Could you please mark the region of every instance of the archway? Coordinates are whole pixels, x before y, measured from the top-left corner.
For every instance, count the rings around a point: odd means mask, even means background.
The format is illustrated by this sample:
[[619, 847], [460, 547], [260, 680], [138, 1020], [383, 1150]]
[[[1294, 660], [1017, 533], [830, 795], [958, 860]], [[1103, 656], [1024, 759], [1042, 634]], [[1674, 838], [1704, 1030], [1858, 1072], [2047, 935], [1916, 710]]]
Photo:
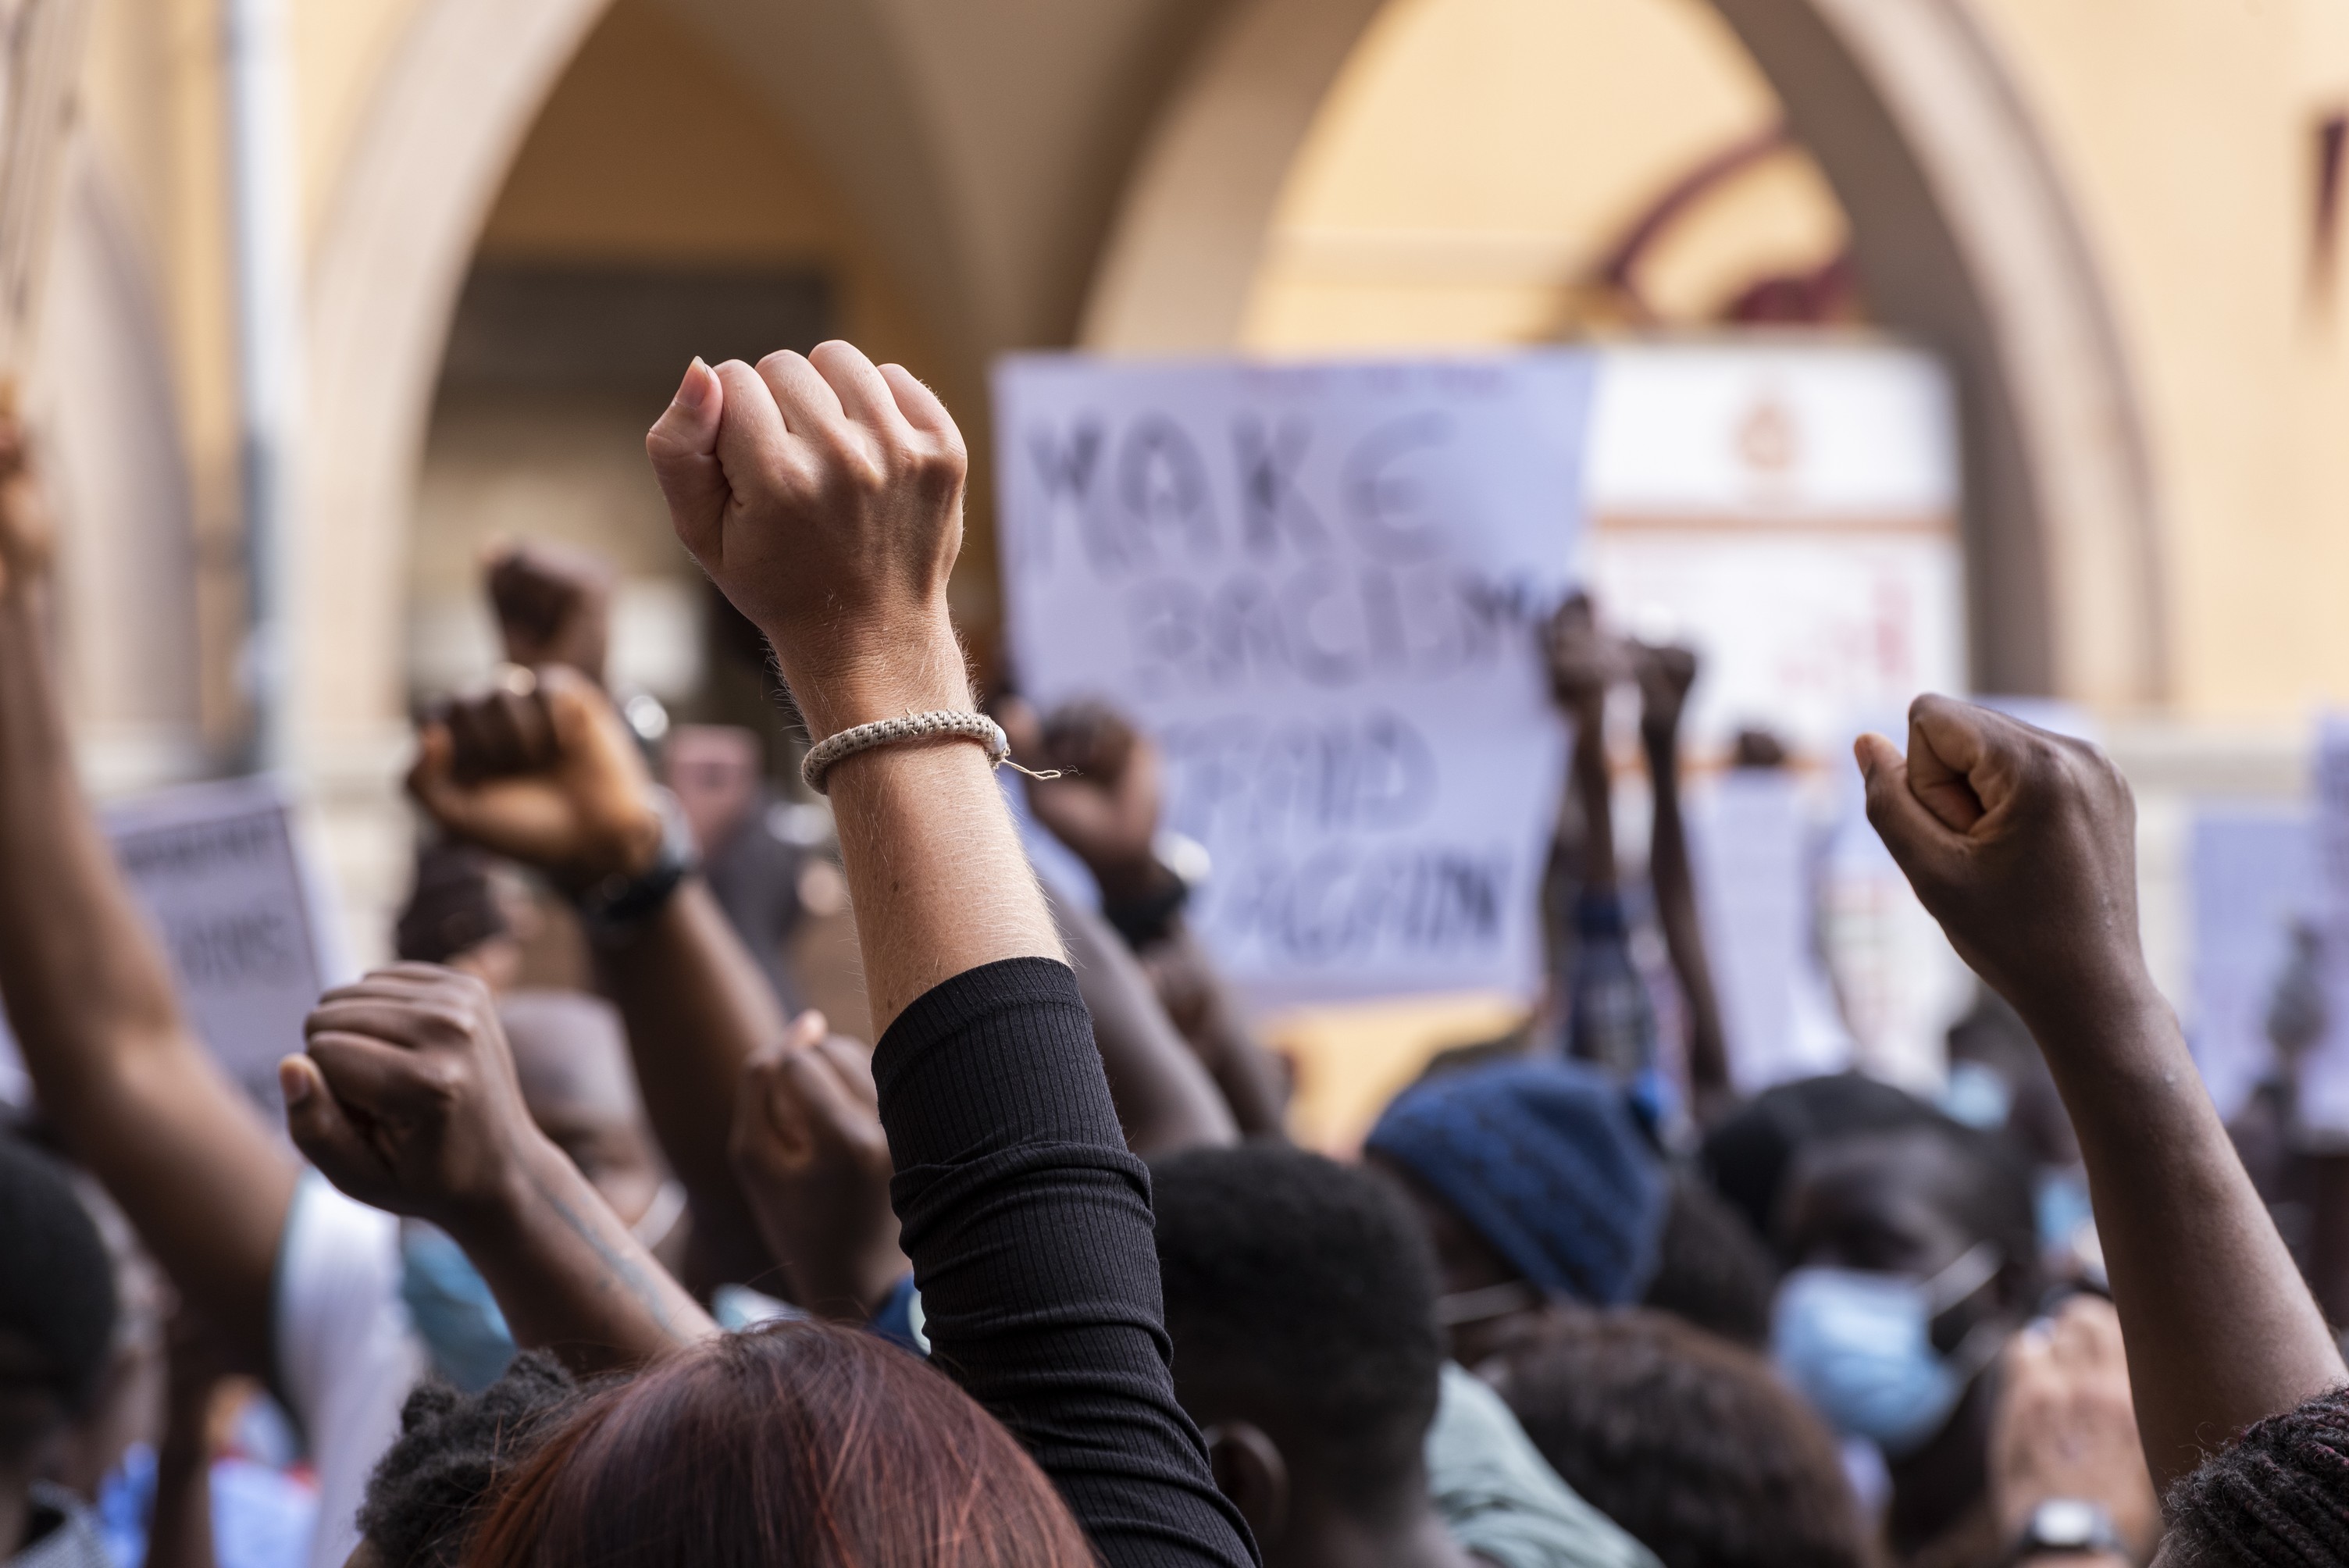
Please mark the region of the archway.
[[[1852, 221], [1856, 265], [1878, 320], [1942, 355], [1958, 381], [1966, 441], [1967, 529], [1977, 678], [1987, 688], [2054, 693], [2103, 705], [2147, 702], [2167, 690], [2154, 502], [2130, 382], [2087, 249], [2036, 132], [1964, 0], [1713, 0], [1764, 74]], [[1101, 349], [1143, 352], [1226, 348], [1236, 340], [1283, 181], [1330, 85], [1381, 7], [1375, 0], [1253, 0], [1216, 36], [1169, 108], [1133, 181], [1085, 321], [1083, 341]]]

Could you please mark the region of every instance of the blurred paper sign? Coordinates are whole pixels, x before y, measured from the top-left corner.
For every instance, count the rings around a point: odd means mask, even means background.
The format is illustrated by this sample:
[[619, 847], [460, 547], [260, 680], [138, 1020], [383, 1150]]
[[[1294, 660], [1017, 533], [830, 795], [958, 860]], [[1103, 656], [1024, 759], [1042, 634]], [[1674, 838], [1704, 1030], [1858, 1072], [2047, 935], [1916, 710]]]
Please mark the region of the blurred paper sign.
[[2321, 1033], [2298, 1065], [2298, 1117], [2302, 1130], [2334, 1149], [2349, 1146], [2349, 715], [2328, 714], [2319, 721], [2314, 773], [2315, 794], [2314, 851], [2319, 884], [2315, 892], [2315, 919], [2319, 929], [2320, 980], [2323, 1016]]
[[1107, 699], [1152, 732], [1166, 753], [1166, 826], [1205, 844], [1214, 869], [1191, 907], [1195, 925], [1234, 979], [1264, 1003], [1475, 988], [1530, 995], [1538, 976], [1537, 881], [1559, 795], [1564, 734], [1546, 698], [1536, 634], [1574, 576], [1591, 359], [1565, 351], [1426, 361], [1281, 365], [1117, 362], [1074, 356], [1014, 356], [995, 375], [1002, 574], [1019, 688], [1041, 707], [1084, 696]]
[[1785, 769], [1739, 769], [1724, 774], [1692, 799], [1689, 826], [1707, 953], [1721, 1008], [1732, 1084], [1749, 1096], [1783, 1082], [1845, 1070], [1853, 1064], [1853, 1041], [1837, 1015], [1819, 946], [1816, 911], [1819, 851], [1825, 835], [1815, 826], [1803, 782]]
[[1797, 751], [1842, 762], [1857, 716], [1900, 713], [1920, 691], [1967, 689], [1957, 425], [1946, 377], [1931, 356], [1887, 344], [1773, 342], [1765, 345], [1693, 344], [1612, 346], [1601, 354], [1590, 440], [1588, 503], [1594, 592], [1614, 623], [1650, 640], [1682, 640], [1696, 648], [1707, 672], [1693, 693], [1687, 725], [1695, 748], [1713, 751], [1746, 725], [1770, 728]]
[[115, 804], [101, 814], [119, 865], [164, 946], [178, 982], [180, 1001], [191, 1025], [238, 1083], [265, 1104], [275, 1104], [277, 1060], [303, 1047], [302, 1022], [326, 985], [343, 978], [338, 954], [319, 918], [326, 906], [298, 843], [285, 798], [273, 781], [259, 778], [173, 788]]
[[2307, 810], [2281, 804], [2209, 802], [2196, 807], [2189, 841], [2192, 1014], [2189, 1036], [2198, 1067], [2222, 1117], [2231, 1119], [2277, 1064], [2267, 1022], [2279, 984], [2292, 961], [2294, 928], [2317, 923], [2321, 883], [2315, 853], [2315, 824]]

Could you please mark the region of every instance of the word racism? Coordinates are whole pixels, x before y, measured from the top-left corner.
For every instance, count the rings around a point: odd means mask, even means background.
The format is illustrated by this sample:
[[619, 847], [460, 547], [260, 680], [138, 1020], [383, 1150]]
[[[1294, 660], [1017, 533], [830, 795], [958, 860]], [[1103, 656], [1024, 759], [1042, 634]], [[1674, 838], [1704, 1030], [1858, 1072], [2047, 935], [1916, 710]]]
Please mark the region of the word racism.
[[1227, 447], [1206, 449], [1185, 426], [1164, 414], [1143, 414], [1114, 435], [1098, 414], [1027, 428], [1024, 444], [1038, 503], [1019, 538], [1021, 570], [1051, 573], [1067, 532], [1096, 585], [1120, 594], [1135, 678], [1148, 689], [1205, 693], [1291, 682], [1338, 690], [1386, 681], [1441, 679], [1512, 656], [1554, 601], [1525, 573], [1488, 576], [1471, 569], [1454, 552], [1462, 502], [1429, 469], [1455, 446], [1456, 417], [1439, 409], [1397, 416], [1355, 437], [1336, 458], [1333, 506], [1318, 503], [1300, 479], [1316, 455], [1315, 428], [1306, 417], [1241, 414], [1229, 421]]
[[1200, 937], [1236, 979], [1263, 999], [1531, 985], [1539, 964], [1535, 892], [1563, 766], [1563, 737], [1541, 677], [1537, 633], [1574, 577], [1591, 368], [1587, 356], [1531, 353], [1463, 359], [1276, 366], [1206, 361], [1153, 365], [1038, 355], [1008, 359], [996, 373], [1003, 573], [1017, 679], [1041, 707], [1084, 696], [1122, 708], [1156, 740], [1165, 762], [1164, 825], [1205, 846], [1212, 870], [1189, 907]]

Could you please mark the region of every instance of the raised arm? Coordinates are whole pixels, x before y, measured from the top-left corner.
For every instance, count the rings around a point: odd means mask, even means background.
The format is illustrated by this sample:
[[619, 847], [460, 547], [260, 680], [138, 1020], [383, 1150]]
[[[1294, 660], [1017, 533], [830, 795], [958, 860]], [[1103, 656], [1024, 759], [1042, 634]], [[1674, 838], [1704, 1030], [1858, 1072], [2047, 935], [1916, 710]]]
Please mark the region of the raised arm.
[[[1146, 1171], [1123, 1146], [1083, 1006], [984, 753], [965, 740], [883, 746], [838, 761], [827, 780], [854, 903], [878, 1047], [873, 1067], [897, 1175], [894, 1193], [936, 1361], [1028, 1444], [1110, 1564], [1253, 1563], [1244, 1526], [1215, 1489], [1200, 1440], [1174, 1399], [1159, 1298]], [[813, 735], [825, 738], [869, 721], [973, 705], [945, 593], [959, 543], [966, 459], [962, 439], [939, 400], [901, 367], [877, 368], [844, 343], [710, 370], [697, 361], [647, 443], [681, 538], [736, 605], [765, 632]]]
[[1048, 904], [1065, 944], [1090, 1015], [1109, 1086], [1131, 1149], [1148, 1159], [1190, 1147], [1231, 1144], [1240, 1133], [1229, 1107], [1204, 1063], [1176, 1030], [1143, 968], [1114, 932], [1094, 913], [1049, 894]]
[[1963, 959], [2017, 1009], [2045, 1054], [2079, 1139], [2127, 1358], [2141, 1439], [2156, 1482], [2164, 1485], [2249, 1424], [2349, 1379], [2333, 1340], [2233, 1150], [2192, 1063], [2173, 1012], [2150, 981], [2138, 934], [2132, 796], [2117, 771], [2096, 748], [1945, 697], [1927, 696], [1912, 707], [1907, 755], [1878, 735], [1857, 742], [1870, 820]]
[[543, 871], [557, 885], [612, 908], [613, 917], [587, 922], [601, 981], [623, 1015], [646, 1108], [665, 1153], [693, 1203], [695, 1271], [717, 1282], [756, 1280], [769, 1261], [726, 1154], [737, 1086], [753, 1052], [783, 1034], [787, 1022], [772, 992], [698, 875], [676, 875], [652, 782], [631, 735], [610, 702], [584, 675], [559, 664], [493, 694], [454, 705], [424, 728], [410, 791], [448, 832]]
[[307, 1052], [281, 1062], [280, 1078], [294, 1140], [330, 1181], [358, 1202], [434, 1222], [457, 1241], [490, 1285], [519, 1344], [550, 1349], [583, 1374], [634, 1367], [716, 1327], [611, 1210], [579, 1170], [532, 1121], [490, 990], [478, 979], [431, 965], [402, 964], [327, 994], [306, 1023]]
[[[1112, 709], [1094, 702], [1071, 703], [1044, 719], [1014, 696], [994, 707], [1018, 757], [1040, 774], [1022, 780], [1031, 811], [1090, 870], [1102, 892], [1104, 920], [1055, 901], [1055, 913], [1092, 1010], [1112, 1089], [1136, 1150], [1151, 1156], [1192, 1143], [1230, 1140], [1206, 1123], [1178, 1128], [1203, 1069], [1227, 1114], [1212, 1118], [1250, 1136], [1282, 1136], [1285, 1087], [1278, 1069], [1254, 1035], [1183, 917], [1185, 889], [1154, 849], [1162, 813], [1162, 762], [1156, 747]], [[1170, 1038], [1196, 1062], [1165, 1057], [1160, 1046]], [[1134, 1102], [1146, 1084], [1160, 1086], [1145, 1109]], [[1140, 968], [1102, 946], [1104, 941], [1128, 948]]]
[[0, 426], [0, 994], [39, 1098], [80, 1161], [101, 1180], [182, 1294], [223, 1333], [223, 1347], [245, 1370], [267, 1369], [272, 1267], [296, 1179], [295, 1161], [270, 1135], [257, 1109], [227, 1078], [186, 1025], [160, 944], [136, 906], [78, 782], [47, 634], [47, 519], [16, 428]]
[[1686, 699], [1698, 672], [1694, 653], [1678, 645], [1637, 648], [1634, 659], [1641, 695], [1641, 737], [1651, 778], [1652, 799], [1650, 875], [1667, 949], [1689, 1010], [1689, 1077], [1702, 1122], [1724, 1108], [1732, 1092], [1722, 1016], [1705, 946], [1682, 804], [1680, 727]]

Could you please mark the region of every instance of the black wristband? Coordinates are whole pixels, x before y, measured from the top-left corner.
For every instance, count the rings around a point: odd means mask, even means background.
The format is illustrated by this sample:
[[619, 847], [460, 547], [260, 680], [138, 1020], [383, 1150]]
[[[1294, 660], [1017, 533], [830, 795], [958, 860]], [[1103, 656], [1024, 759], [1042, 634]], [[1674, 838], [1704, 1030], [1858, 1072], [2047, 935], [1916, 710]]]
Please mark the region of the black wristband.
[[635, 877], [614, 874], [572, 895], [572, 902], [590, 936], [606, 940], [623, 936], [659, 911], [698, 866], [690, 827], [678, 802], [667, 789], [657, 788], [655, 794], [663, 826], [662, 841], [653, 863]]
[[1113, 903], [1105, 900], [1101, 912], [1105, 921], [1122, 936], [1129, 947], [1138, 950], [1164, 939], [1186, 903], [1190, 890], [1186, 882], [1173, 871], [1159, 863], [1154, 886], [1140, 896]]

